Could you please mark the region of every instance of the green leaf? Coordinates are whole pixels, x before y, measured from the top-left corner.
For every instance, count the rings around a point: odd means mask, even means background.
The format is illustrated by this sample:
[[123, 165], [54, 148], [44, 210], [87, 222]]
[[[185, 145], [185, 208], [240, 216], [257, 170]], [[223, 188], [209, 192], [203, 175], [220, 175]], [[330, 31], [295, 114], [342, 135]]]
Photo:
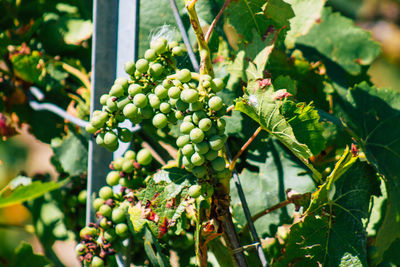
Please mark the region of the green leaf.
[[0, 196], [0, 208], [24, 202], [33, 199], [40, 197], [46, 193], [57, 189], [69, 182], [69, 180], [67, 179], [60, 182], [47, 182], [35, 181], [30, 184], [26, 186], [19, 186], [7, 196]]
[[297, 38], [304, 35], [308, 33], [311, 28], [321, 17], [321, 13], [326, 0], [310, 0], [306, 1], [300, 0], [286, 0], [291, 6], [295, 15], [294, 17], [290, 19], [290, 29], [287, 33], [285, 41], [286, 48], [294, 48], [295, 44]]
[[41, 69], [38, 69], [37, 66], [39, 64], [39, 60], [43, 58], [38, 51], [33, 51], [29, 54], [18, 54], [11, 56], [10, 60], [13, 66], [15, 75], [23, 80], [31, 83], [40, 84], [40, 77], [42, 72]]
[[384, 89], [369, 86], [364, 82], [347, 91], [337, 89], [336, 107], [339, 111], [344, 121], [350, 128], [353, 134], [353, 137], [357, 139], [367, 158], [385, 178], [388, 196], [387, 208], [384, 220], [378, 231], [376, 239], [376, 246], [378, 249], [379, 259], [382, 259], [384, 252], [389, 248], [390, 244], [400, 237], [400, 195], [400, 166], [398, 163], [400, 160], [400, 128], [395, 126], [400, 124], [400, 94], [394, 90]]
[[14, 260], [10, 267], [36, 267], [51, 266], [51, 262], [44, 256], [36, 254], [34, 254], [33, 250], [31, 245], [24, 241], [16, 248], [15, 253]]
[[77, 133], [71, 129], [69, 132], [68, 136], [61, 140], [57, 139], [52, 141], [52, 147], [54, 154], [52, 160], [60, 164], [63, 171], [68, 173], [72, 176], [79, 175], [87, 171], [88, 143], [84, 136]]
[[328, 201], [322, 199], [316, 202], [322, 203], [319, 208], [308, 214], [299, 222], [294, 224], [291, 228], [284, 252], [275, 266], [287, 266], [295, 263], [300, 266], [367, 266], [367, 255], [366, 250], [367, 236], [363, 222], [368, 216], [369, 202], [370, 197], [375, 193], [378, 180], [373, 168], [364, 162], [357, 161], [348, 171], [343, 174], [341, 179], [336, 182], [336, 192], [332, 200]]
[[146, 223], [146, 221], [143, 217], [142, 212], [143, 214], [142, 209], [140, 205], [136, 205], [134, 206], [130, 206], [128, 210], [128, 213], [130, 217], [130, 220], [133, 226], [134, 230], [134, 231], [139, 232], [142, 230]]
[[[246, 163], [251, 165], [242, 171], [239, 176], [252, 216], [272, 206], [286, 200], [286, 189], [292, 189], [299, 193], [304, 193], [313, 191], [315, 186], [310, 173], [306, 172], [305, 166], [300, 163], [295, 157], [283, 149], [276, 140], [265, 143], [259, 144], [257, 150], [250, 150], [246, 158]], [[274, 234], [274, 230], [277, 226], [291, 221], [290, 217], [294, 210], [294, 206], [287, 206], [262, 217], [255, 222], [257, 232], [262, 236]], [[231, 181], [231, 201], [234, 219], [242, 226], [246, 225], [246, 220], [244, 216], [242, 206], [233, 181]]]
[[65, 43], [67, 44], [78, 45], [83, 41], [88, 39], [92, 36], [93, 28], [92, 22], [90, 20], [86, 20], [74, 18], [65, 18], [60, 20], [60, 30], [62, 30], [62, 34], [64, 38]]
[[322, 13], [321, 23], [315, 24], [307, 34], [297, 38], [296, 44], [315, 48], [323, 56], [339, 65], [348, 72], [353, 75], [357, 75], [361, 73], [361, 65], [368, 65], [380, 54], [380, 48], [378, 44], [372, 40], [370, 33], [354, 26], [354, 23], [349, 19], [342, 16], [338, 13], [332, 13], [331, 8], [325, 8]]
[[288, 4], [281, 0], [273, 0], [269, 1], [257, 0], [245, 0], [241, 1], [231, 1], [227, 9], [225, 10], [224, 15], [230, 24], [235, 28], [237, 33], [242, 36], [245, 41], [253, 40], [255, 34], [261, 37], [266, 33], [268, 28], [270, 25], [279, 28], [289, 24], [289, 18], [293, 17], [293, 12]]
[[158, 241], [152, 233], [147, 227], [146, 229], [144, 239], [144, 248], [147, 256], [152, 264], [153, 265], [159, 267], [164, 267], [170, 266], [170, 264], [168, 260], [164, 254], [163, 255], [161, 247]]
[[311, 104], [307, 105], [303, 103], [297, 104], [291, 101], [285, 101], [282, 105], [280, 109], [281, 114], [284, 116], [292, 128], [295, 135], [299, 142], [307, 144], [307, 145], [314, 156], [318, 154], [325, 148], [325, 140], [323, 134], [324, 129], [321, 123], [319, 123], [320, 117], [317, 111]]

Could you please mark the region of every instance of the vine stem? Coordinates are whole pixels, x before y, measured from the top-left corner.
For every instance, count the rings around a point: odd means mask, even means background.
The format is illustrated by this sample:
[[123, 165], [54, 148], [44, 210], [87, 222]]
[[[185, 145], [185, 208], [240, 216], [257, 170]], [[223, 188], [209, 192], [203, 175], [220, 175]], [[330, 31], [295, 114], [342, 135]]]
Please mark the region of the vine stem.
[[208, 30], [205, 36], [205, 40], [208, 44], [208, 42], [211, 36], [212, 32], [216, 25], [216, 24], [220, 18], [222, 14], [229, 4], [230, 2], [230, 0], [226, 0], [223, 6], [213, 21]]
[[235, 167], [237, 160], [241, 155], [247, 148], [257, 136], [260, 132], [262, 129], [261, 125], [260, 127], [257, 128], [257, 129], [254, 133], [241, 148], [238, 153], [237, 153], [233, 159], [230, 164], [230, 170], [232, 171]]
[[207, 42], [205, 41], [204, 34], [201, 27], [195, 8], [195, 3], [196, 5], [197, 0], [185, 0], [187, 10], [190, 18], [190, 22], [195, 33], [199, 48], [200, 56], [200, 74], [208, 74], [213, 77], [214, 75], [211, 59], [210, 55], [210, 51]]

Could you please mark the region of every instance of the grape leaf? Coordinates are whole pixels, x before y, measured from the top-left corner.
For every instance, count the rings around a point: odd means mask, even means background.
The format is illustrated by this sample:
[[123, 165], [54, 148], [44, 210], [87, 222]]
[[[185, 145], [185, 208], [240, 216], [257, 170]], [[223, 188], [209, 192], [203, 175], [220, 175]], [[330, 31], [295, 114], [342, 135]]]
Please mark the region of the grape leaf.
[[300, 0], [286, 0], [291, 6], [295, 15], [294, 17], [290, 19], [290, 29], [287, 33], [285, 41], [286, 48], [294, 48], [297, 37], [307, 34], [308, 32], [315, 23], [317, 23], [321, 16], [321, 13], [326, 0], [310, 0], [306, 1]]
[[0, 198], [0, 208], [13, 205], [19, 203], [25, 202], [25, 201], [37, 198], [45, 194], [46, 193], [57, 189], [69, 182], [69, 180], [68, 179], [58, 182], [47, 182], [35, 181], [28, 185], [24, 186], [19, 186], [13, 191], [9, 195], [5, 196], [1, 195]]
[[23, 80], [28, 82], [37, 84], [41, 84], [40, 76], [42, 72], [40, 68], [37, 68], [39, 62], [42, 57], [38, 51], [33, 51], [29, 54], [17, 54], [11, 56], [10, 60], [13, 66], [15, 75]]
[[[244, 113], [260, 124], [261, 127], [276, 137], [300, 159], [306, 164], [307, 163], [306, 159], [313, 155], [308, 146], [312, 142], [319, 142], [317, 141], [313, 141], [318, 135], [314, 136], [318, 131], [307, 133], [300, 131], [301, 137], [305, 143], [301, 143], [296, 137], [296, 133], [288, 121], [294, 117], [285, 118], [283, 115], [290, 106], [290, 104], [284, 104], [286, 100], [279, 99], [280, 95], [280, 92], [275, 92], [272, 86], [265, 88], [257, 81], [252, 81], [248, 83], [247, 91], [248, 95], [245, 95], [243, 98], [236, 101], [235, 109]], [[320, 128], [316, 119], [318, 115], [314, 113], [314, 120], [309, 120], [307, 115], [301, 115], [297, 114], [293, 122], [294, 125], [298, 124], [294, 121], [298, 119], [303, 123], [303, 127], [308, 127], [316, 129]], [[322, 134], [318, 138], [323, 140]], [[309, 112], [311, 110], [308, 109], [303, 111]], [[296, 126], [298, 133], [300, 128]]]
[[53, 140], [52, 144], [52, 148], [54, 153], [52, 160], [58, 163], [61, 167], [63, 171], [68, 173], [72, 176], [79, 175], [87, 171], [87, 167], [88, 147], [88, 143], [84, 136], [77, 133], [72, 128], [69, 132], [68, 136], [61, 140], [57, 139], [57, 141]]
[[[285, 191], [290, 188], [299, 193], [304, 193], [313, 191], [315, 187], [310, 173], [306, 172], [305, 166], [300, 163], [294, 156], [287, 152], [280, 146], [276, 140], [258, 145], [258, 149], [251, 149], [247, 155], [245, 162], [253, 167], [243, 169], [239, 176], [252, 216], [286, 199]], [[257, 220], [255, 224], [258, 233], [263, 236], [273, 234], [274, 229], [279, 225], [290, 222], [290, 215], [294, 212], [294, 207], [288, 206], [273, 212]], [[243, 213], [242, 206], [237, 191], [232, 189], [231, 192], [233, 216], [240, 226], [246, 225], [246, 220]], [[234, 188], [233, 180], [230, 187]], [[259, 169], [254, 169], [255, 166]]]
[[297, 38], [296, 43], [302, 45], [314, 48], [325, 57], [341, 66], [346, 71], [353, 75], [357, 75], [361, 73], [361, 65], [368, 65], [380, 54], [380, 48], [378, 44], [372, 41], [370, 33], [354, 26], [353, 22], [337, 13], [332, 13], [331, 8], [324, 8], [321, 18], [321, 23], [315, 24], [307, 34]]
[[364, 82], [347, 91], [337, 88], [337, 93], [335, 103], [340, 115], [348, 126], [364, 151], [367, 158], [385, 178], [388, 196], [387, 208], [384, 220], [378, 231], [376, 241], [376, 246], [378, 250], [380, 260], [385, 251], [389, 248], [390, 244], [400, 237], [400, 223], [398, 219], [400, 216], [400, 166], [398, 163], [400, 160], [400, 128], [394, 125], [400, 125], [400, 94], [393, 90], [385, 89], [380, 89], [370, 86]]
[[14, 260], [10, 266], [11, 267], [36, 267], [51, 266], [51, 262], [44, 256], [43, 255], [35, 254], [33, 251], [32, 246], [24, 241], [22, 241], [15, 251]]
[[[324, 209], [321, 205], [311, 213], [309, 213], [299, 222], [292, 225], [283, 255], [282, 255], [274, 266], [287, 266], [295, 263], [300, 266], [367, 266], [367, 258], [366, 247], [367, 235], [362, 220], [368, 217], [369, 200], [371, 195], [375, 194], [378, 183], [377, 177], [373, 168], [366, 163], [358, 160], [342, 175], [341, 179], [336, 181], [336, 191], [331, 202], [325, 199], [317, 200], [316, 202], [327, 204]], [[324, 197], [321, 193], [313, 197]]]
[[225, 10], [224, 15], [227, 20], [236, 30], [236, 32], [242, 36], [245, 41], [253, 40], [255, 34], [261, 37], [266, 33], [269, 26], [274, 26], [280, 28], [286, 25], [289, 25], [289, 18], [293, 17], [293, 12], [290, 7], [290, 5], [281, 0], [264, 1], [262, 0], [245, 0], [243, 1], [231, 1], [227, 9]]

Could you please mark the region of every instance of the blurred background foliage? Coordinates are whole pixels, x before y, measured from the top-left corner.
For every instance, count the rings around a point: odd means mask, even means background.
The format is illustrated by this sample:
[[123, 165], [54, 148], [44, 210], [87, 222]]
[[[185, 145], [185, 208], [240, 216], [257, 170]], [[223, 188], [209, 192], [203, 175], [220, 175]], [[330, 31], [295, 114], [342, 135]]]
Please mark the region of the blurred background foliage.
[[[53, 154], [48, 133], [35, 132], [38, 127], [48, 131], [51, 125], [59, 126], [52, 135], [61, 137], [71, 135], [71, 131], [65, 123], [57, 117], [41, 116], [40, 112], [33, 113], [27, 106], [26, 92], [33, 83], [46, 93], [46, 99], [66, 109], [71, 113], [84, 119], [88, 118], [88, 105], [89, 89], [84, 81], [90, 75], [90, 67], [92, 24], [92, 0], [2, 0], [0, 4], [2, 15], [0, 19], [0, 112], [6, 111], [9, 116], [0, 115], [0, 134], [3, 138], [0, 142], [0, 188], [4, 187], [10, 180], [22, 173], [34, 177], [37, 173], [53, 179], [60, 175], [65, 175], [66, 170], [61, 171], [56, 159], [51, 160]], [[390, 87], [400, 91], [400, 0], [328, 0], [327, 5], [355, 21], [356, 25], [371, 31], [373, 38], [382, 45], [382, 53], [374, 62], [368, 72], [373, 82], [379, 87]], [[0, 209], [0, 265], [6, 264], [7, 259], [23, 239], [34, 243], [34, 251], [43, 251], [29, 226], [35, 222], [27, 208], [21, 205]], [[140, 30], [141, 53], [143, 53], [142, 45], [148, 43], [149, 35], [156, 26], [170, 25], [176, 30], [175, 23], [167, 0], [142, 1], [141, 32]], [[73, 244], [66, 249], [71, 253], [60, 260], [69, 266], [80, 265], [75, 261]], [[160, 10], [160, 19], [152, 23], [153, 16], [146, 15], [146, 10]], [[55, 144], [53, 139], [53, 149], [61, 144]], [[210, 14], [211, 19], [216, 14]], [[26, 124], [32, 127], [27, 129]], [[74, 176], [85, 175], [81, 173]]]

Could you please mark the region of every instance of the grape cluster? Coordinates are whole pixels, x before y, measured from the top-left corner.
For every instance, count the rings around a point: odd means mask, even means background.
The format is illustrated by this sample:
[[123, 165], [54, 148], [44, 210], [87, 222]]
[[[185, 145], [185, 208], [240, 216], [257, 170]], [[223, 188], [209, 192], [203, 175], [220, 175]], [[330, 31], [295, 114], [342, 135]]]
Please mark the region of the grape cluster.
[[[77, 245], [76, 250], [81, 261], [85, 262], [85, 264], [94, 267], [107, 265], [108, 256], [116, 254], [114, 248], [122, 246], [122, 241], [128, 237], [129, 231], [126, 219], [127, 209], [134, 203], [134, 189], [140, 188], [143, 184], [144, 180], [150, 173], [147, 167], [152, 161], [152, 156], [147, 149], [142, 149], [137, 153], [131, 150], [127, 151], [124, 156], [116, 159], [110, 164], [112, 170], [107, 174], [106, 179], [107, 186], [103, 186], [99, 191], [98, 197], [93, 202], [93, 206], [96, 211], [97, 223], [93, 223], [83, 228], [80, 232], [81, 242]], [[118, 184], [121, 185], [119, 193], [112, 188]]]
[[215, 94], [223, 89], [224, 85], [223, 80], [206, 75], [201, 75], [191, 72], [187, 69], [176, 69], [174, 56], [183, 54], [183, 49], [175, 42], [168, 43], [163, 37], [152, 42], [149, 49], [145, 52], [144, 57], [136, 62], [127, 62], [124, 67], [126, 72], [131, 76], [131, 82], [123, 78], [118, 78], [110, 90], [109, 94], [103, 95], [100, 100], [104, 110], [95, 112], [87, 128], [88, 132], [96, 134], [96, 143], [114, 151], [118, 146], [118, 139], [124, 142], [129, 142], [132, 138], [132, 133], [127, 129], [118, 127], [118, 123], [128, 119], [136, 125], [144, 120], [150, 120], [155, 128], [162, 129], [172, 125], [179, 125], [180, 135], [176, 142], [182, 154], [182, 162], [186, 169], [200, 179], [212, 173], [218, 177], [226, 177], [230, 173], [225, 167], [225, 160], [220, 156], [227, 138], [224, 133], [226, 122], [222, 117], [226, 112], [226, 106], [221, 98]]

